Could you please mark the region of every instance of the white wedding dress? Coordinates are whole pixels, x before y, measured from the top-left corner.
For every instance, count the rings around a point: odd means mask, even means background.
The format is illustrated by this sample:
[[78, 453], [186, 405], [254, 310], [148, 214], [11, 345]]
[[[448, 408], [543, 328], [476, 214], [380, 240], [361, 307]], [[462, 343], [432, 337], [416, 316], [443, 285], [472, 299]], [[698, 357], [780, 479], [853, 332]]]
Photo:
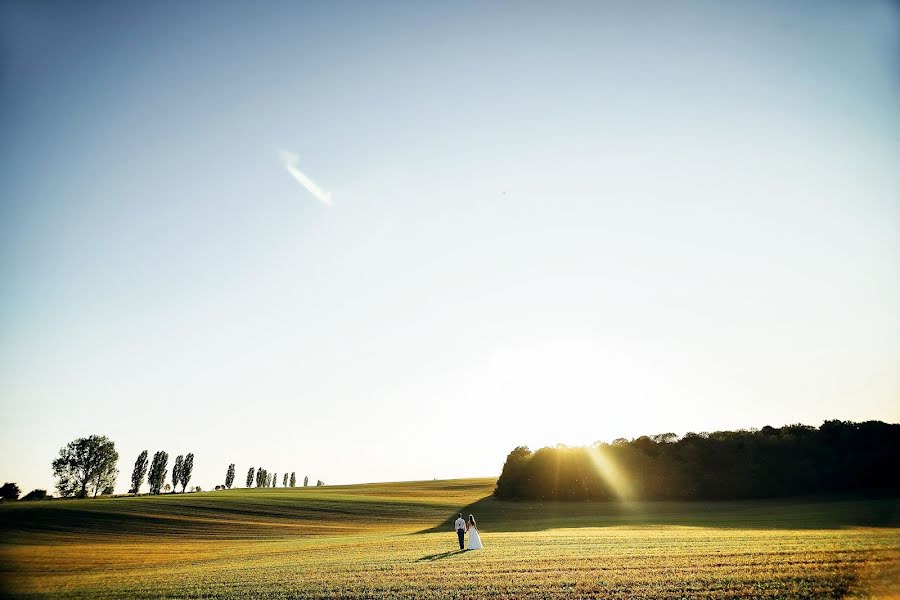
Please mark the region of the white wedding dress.
[[480, 539], [480, 536], [476, 526], [470, 526], [468, 531], [469, 537], [467, 549], [470, 550], [474, 550], [483, 549], [483, 545]]

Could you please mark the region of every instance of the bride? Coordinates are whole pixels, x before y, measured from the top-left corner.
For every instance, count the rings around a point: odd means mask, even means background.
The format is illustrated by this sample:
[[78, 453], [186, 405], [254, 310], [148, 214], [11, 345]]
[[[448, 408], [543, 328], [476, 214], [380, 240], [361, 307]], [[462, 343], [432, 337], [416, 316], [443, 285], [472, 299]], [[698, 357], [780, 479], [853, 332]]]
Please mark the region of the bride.
[[467, 528], [468, 534], [469, 532], [468, 550], [475, 550], [482, 549], [483, 545], [481, 541], [474, 516], [471, 513], [468, 518]]

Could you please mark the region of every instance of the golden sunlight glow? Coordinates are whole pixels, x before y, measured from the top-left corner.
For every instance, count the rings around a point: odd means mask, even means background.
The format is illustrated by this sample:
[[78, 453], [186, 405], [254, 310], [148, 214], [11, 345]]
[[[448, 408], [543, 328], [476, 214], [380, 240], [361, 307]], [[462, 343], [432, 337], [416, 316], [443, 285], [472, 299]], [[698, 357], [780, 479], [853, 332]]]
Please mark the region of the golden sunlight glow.
[[598, 473], [617, 497], [621, 500], [627, 500], [633, 497], [633, 489], [627, 477], [610, 456], [605, 447], [601, 446], [594, 446], [587, 449], [589, 457]]

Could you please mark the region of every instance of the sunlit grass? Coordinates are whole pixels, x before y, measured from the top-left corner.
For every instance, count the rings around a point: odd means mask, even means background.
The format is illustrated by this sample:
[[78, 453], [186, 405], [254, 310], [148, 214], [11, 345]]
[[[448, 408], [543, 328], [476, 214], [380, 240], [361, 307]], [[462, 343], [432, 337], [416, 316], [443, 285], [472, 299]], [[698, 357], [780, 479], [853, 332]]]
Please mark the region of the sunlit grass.
[[[508, 503], [485, 499], [494, 484], [490, 479], [289, 490], [242, 490], [150, 498], [38, 503], [0, 507], [0, 565], [5, 590], [10, 595], [44, 597], [362, 598], [367, 597], [434, 598], [454, 597], [567, 598], [733, 597], [738, 598], [831, 597], [887, 595], [898, 581], [900, 542], [896, 500], [806, 500], [710, 503]], [[483, 531], [484, 551], [459, 553], [447, 518], [462, 508], [475, 514]]]

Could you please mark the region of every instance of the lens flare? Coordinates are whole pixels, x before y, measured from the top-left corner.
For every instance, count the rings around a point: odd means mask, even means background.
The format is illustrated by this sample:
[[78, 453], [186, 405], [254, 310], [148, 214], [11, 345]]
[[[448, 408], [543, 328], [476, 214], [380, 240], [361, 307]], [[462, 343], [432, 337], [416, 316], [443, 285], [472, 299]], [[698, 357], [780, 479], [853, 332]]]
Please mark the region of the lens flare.
[[633, 498], [633, 488], [623, 470], [618, 467], [607, 446], [593, 446], [586, 450], [596, 471], [604, 481], [615, 496], [621, 500], [628, 500]]

